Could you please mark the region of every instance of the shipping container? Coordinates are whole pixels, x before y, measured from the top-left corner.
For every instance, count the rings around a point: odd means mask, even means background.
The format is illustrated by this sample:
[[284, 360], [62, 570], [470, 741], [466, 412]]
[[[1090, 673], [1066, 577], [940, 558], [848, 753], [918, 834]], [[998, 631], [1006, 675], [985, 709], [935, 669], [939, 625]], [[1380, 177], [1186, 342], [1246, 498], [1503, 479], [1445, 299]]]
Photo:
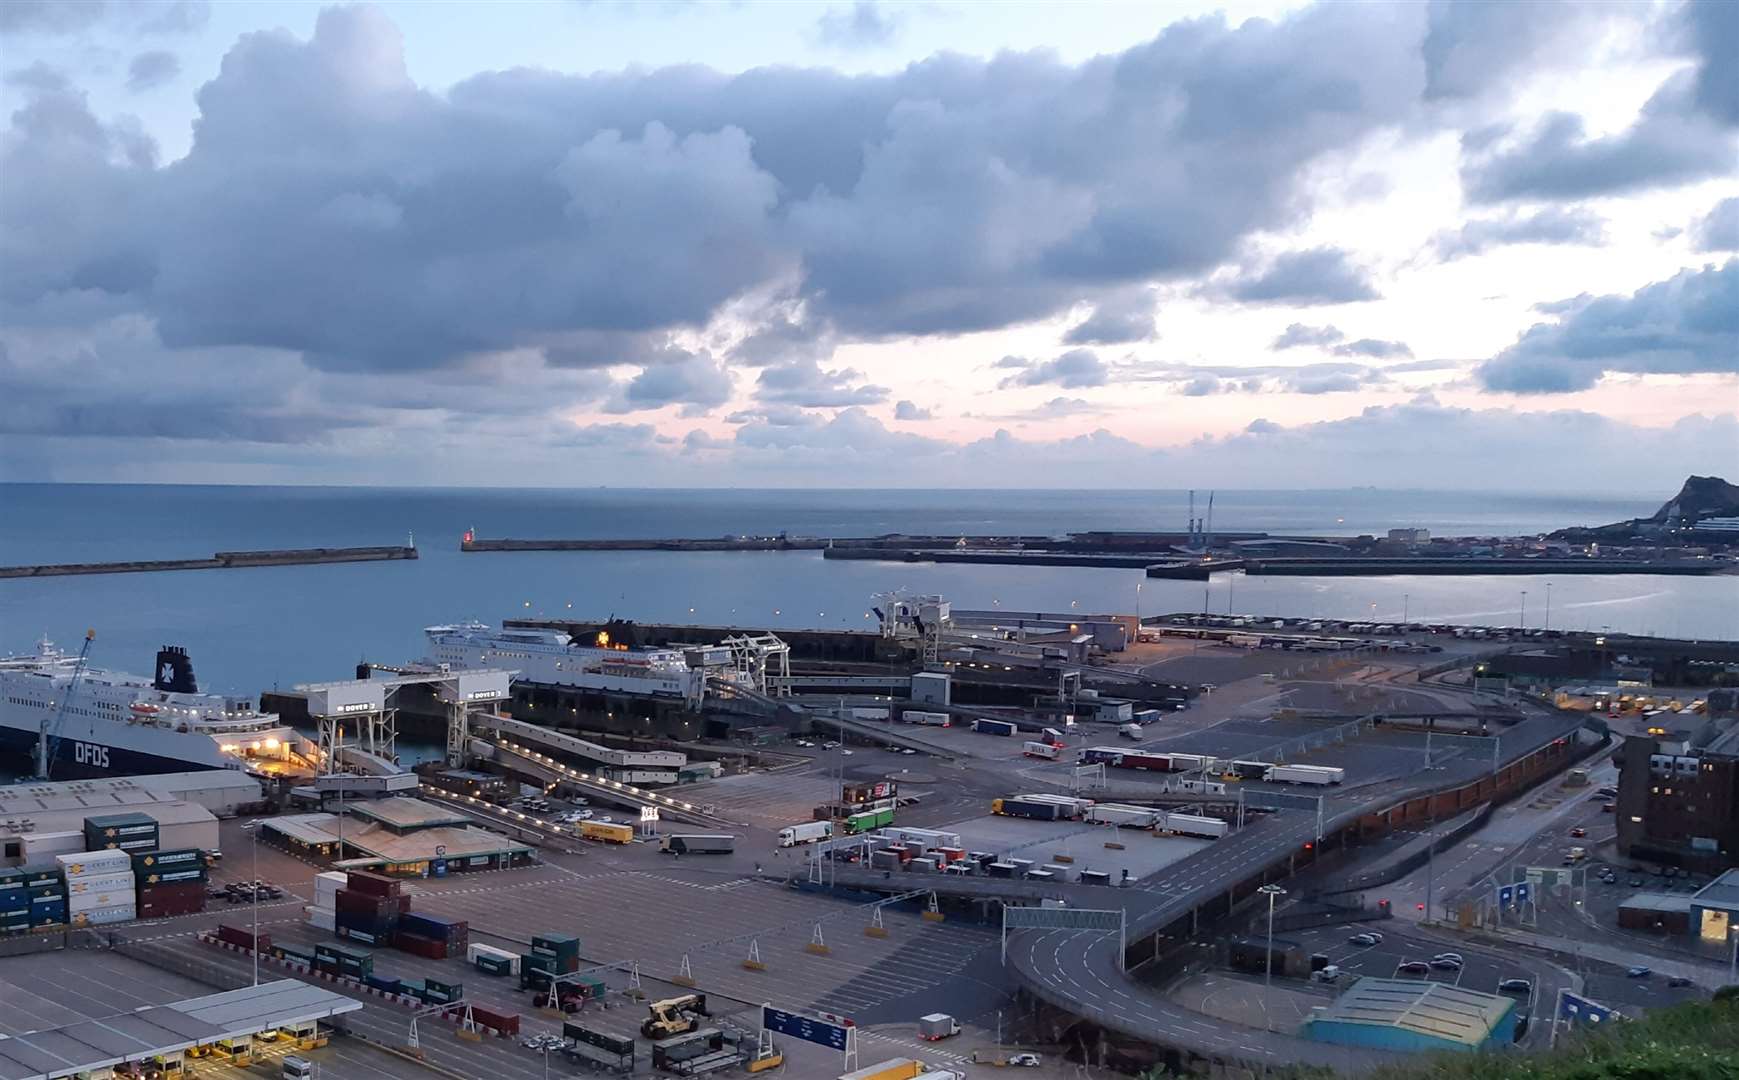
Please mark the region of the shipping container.
[[1016, 799], [1023, 801], [1050, 802], [1064, 808], [1064, 817], [1080, 818], [1095, 804], [1094, 800], [1072, 796], [1068, 796], [1051, 793], [1022, 793], [1015, 795]]
[[1059, 747], [1047, 742], [1028, 741], [1023, 744], [1023, 756], [1047, 760], [1056, 760], [1061, 752]]
[[203, 886], [208, 879], [208, 873], [203, 865], [170, 869], [147, 870], [135, 874], [135, 878], [140, 887], [149, 886], [175, 884], [195, 884]]
[[131, 871], [131, 858], [127, 852], [110, 850], [59, 855], [54, 858], [68, 880], [77, 877], [111, 875]]
[[391, 994], [399, 994], [403, 992], [403, 983], [399, 978], [374, 975], [370, 973], [363, 981], [365, 985], [372, 989]]
[[546, 935], [534, 935], [531, 939], [532, 952], [537, 955], [562, 960], [578, 958], [581, 946], [580, 938], [570, 935]]
[[399, 950], [428, 959], [443, 960], [448, 958], [450, 951], [448, 944], [444, 941], [413, 934], [398, 932], [391, 936], [391, 945]]
[[203, 872], [206, 867], [203, 851], [195, 848], [164, 851], [154, 851], [133, 855], [131, 859], [133, 871], [137, 874], [154, 871], [179, 870], [189, 868], [198, 868]]
[[445, 919], [423, 914], [410, 913], [399, 916], [398, 925], [403, 932], [445, 941], [451, 946], [468, 939], [468, 922], [464, 920]]
[[942, 712], [907, 710], [901, 714], [901, 720], [906, 723], [927, 726], [950, 727], [950, 714]]
[[1048, 802], [1029, 802], [1011, 798], [992, 800], [992, 814], [1041, 820], [1056, 820], [1065, 815], [1065, 809], [1057, 804]]
[[337, 936], [371, 946], [386, 946], [391, 942], [392, 934], [391, 929], [347, 924], [341, 914], [335, 922], [335, 932]]
[[402, 883], [397, 879], [369, 871], [357, 870], [348, 872], [346, 885], [349, 890], [374, 896], [398, 898], [402, 892]]
[[882, 829], [879, 835], [891, 842], [918, 842], [926, 848], [953, 847], [961, 847], [962, 843], [960, 834], [955, 832], [904, 826], [890, 826]]
[[1119, 804], [1101, 803], [1093, 806], [1086, 815], [1087, 820], [1094, 823], [1149, 828], [1163, 815], [1161, 811], [1151, 808]]
[[33, 889], [48, 887], [63, 887], [65, 883], [65, 874], [58, 864], [30, 865], [17, 872], [20, 880], [26, 888]]
[[1292, 783], [1321, 786], [1341, 783], [1344, 779], [1344, 768], [1306, 765], [1275, 765], [1266, 772], [1264, 779], [1269, 782], [1282, 783]]
[[[216, 931], [216, 937], [221, 941], [240, 948], [252, 950], [256, 947], [255, 937], [251, 930], [227, 925], [219, 925]], [[257, 946], [262, 951], [271, 950], [271, 939], [269, 933], [260, 933], [258, 937]]]
[[132, 891], [136, 886], [134, 875], [129, 870], [123, 873], [113, 874], [80, 876], [69, 880], [66, 887], [69, 897], [89, 893], [111, 893], [119, 891]]
[[984, 718], [973, 720], [971, 730], [978, 733], [1008, 737], [1016, 735], [1019, 729], [1015, 723]]
[[77, 926], [111, 925], [117, 923], [131, 921], [137, 917], [135, 904], [128, 903], [76, 911], [69, 908], [70, 924]]
[[520, 1033], [520, 1014], [492, 1010], [472, 1005], [471, 1010], [473, 1021], [476, 1023], [510, 1037], [517, 1037]]
[[1175, 813], [1167, 813], [1158, 827], [1170, 832], [1191, 836], [1216, 839], [1225, 836], [1229, 830], [1229, 824], [1222, 819]]
[[627, 844], [633, 841], [634, 831], [631, 825], [586, 821], [581, 823], [580, 831], [583, 838], [606, 843]]

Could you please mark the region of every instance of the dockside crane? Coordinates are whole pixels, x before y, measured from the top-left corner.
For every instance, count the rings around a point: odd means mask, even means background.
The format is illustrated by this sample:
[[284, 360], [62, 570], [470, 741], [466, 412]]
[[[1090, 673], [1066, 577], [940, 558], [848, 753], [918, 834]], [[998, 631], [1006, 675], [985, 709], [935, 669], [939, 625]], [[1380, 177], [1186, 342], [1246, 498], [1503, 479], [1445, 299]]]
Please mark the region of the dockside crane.
[[51, 769], [59, 744], [69, 705], [85, 671], [88, 653], [95, 634], [94, 629], [89, 629], [86, 634], [71, 677], [58, 705], [39, 725], [37, 756], [37, 771], [39, 779], [46, 781], [51, 779]]

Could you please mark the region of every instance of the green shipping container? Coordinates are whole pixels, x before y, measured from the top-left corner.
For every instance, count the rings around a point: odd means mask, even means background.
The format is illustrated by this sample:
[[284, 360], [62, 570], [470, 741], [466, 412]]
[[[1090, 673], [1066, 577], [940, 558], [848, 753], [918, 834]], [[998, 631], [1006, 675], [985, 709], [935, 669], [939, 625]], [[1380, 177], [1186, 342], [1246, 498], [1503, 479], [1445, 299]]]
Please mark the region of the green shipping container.
[[490, 975], [499, 976], [511, 974], [512, 970], [511, 962], [503, 959], [484, 956], [479, 955], [475, 961], [475, 966], [481, 971]]

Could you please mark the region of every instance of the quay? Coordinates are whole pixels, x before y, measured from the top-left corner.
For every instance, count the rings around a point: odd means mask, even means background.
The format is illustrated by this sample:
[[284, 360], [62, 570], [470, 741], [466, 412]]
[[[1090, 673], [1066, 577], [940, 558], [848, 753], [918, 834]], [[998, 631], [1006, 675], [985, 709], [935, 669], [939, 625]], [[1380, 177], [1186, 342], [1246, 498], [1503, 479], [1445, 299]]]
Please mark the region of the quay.
[[357, 562], [413, 560], [419, 558], [415, 546], [372, 546], [366, 547], [323, 548], [258, 551], [219, 552], [206, 559], [144, 560], [118, 562], [0, 566], [0, 578], [31, 578], [55, 576], [237, 568]]
[[[957, 547], [963, 539], [957, 536], [912, 536], [895, 534], [873, 537], [809, 537], [784, 534], [761, 536], [730, 536], [702, 538], [483, 539], [468, 533], [461, 539], [460, 550], [466, 552], [577, 551], [781, 551], [810, 550], [879, 552], [912, 550], [927, 551]], [[968, 542], [1014, 545], [1048, 543], [1051, 538], [1015, 536], [965, 537]]]
[[1717, 559], [1649, 560], [1601, 558], [1441, 557], [1327, 557], [1221, 559], [1204, 562], [1171, 561], [1147, 566], [1146, 577], [1204, 579], [1212, 572], [1242, 571], [1248, 575], [1287, 576], [1496, 575], [1576, 575], [1599, 574], [1701, 576], [1734, 572], [1735, 563]]

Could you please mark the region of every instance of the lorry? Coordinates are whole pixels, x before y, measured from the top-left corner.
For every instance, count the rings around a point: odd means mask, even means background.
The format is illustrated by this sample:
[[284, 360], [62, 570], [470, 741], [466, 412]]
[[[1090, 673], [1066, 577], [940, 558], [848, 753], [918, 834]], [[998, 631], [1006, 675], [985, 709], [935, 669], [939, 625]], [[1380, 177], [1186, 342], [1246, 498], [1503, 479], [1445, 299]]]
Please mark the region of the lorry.
[[1139, 740], [1143, 735], [1143, 729], [1141, 724], [1132, 722], [1127, 724], [1121, 725], [1117, 728], [1119, 736], [1130, 739]]
[[1152, 808], [1110, 803], [1101, 803], [1093, 806], [1086, 812], [1086, 820], [1093, 823], [1146, 828], [1152, 827], [1161, 816], [1162, 812]]
[[1051, 743], [1034, 741], [1028, 741], [1023, 744], [1023, 756], [1047, 760], [1055, 760], [1059, 757], [1060, 751], [1059, 747]]
[[950, 714], [943, 712], [907, 710], [901, 714], [900, 720], [905, 723], [932, 726], [945, 727], [950, 726]]
[[1344, 778], [1344, 768], [1308, 765], [1275, 765], [1268, 769], [1263, 778], [1268, 782], [1319, 785], [1340, 784]]
[[632, 826], [607, 822], [585, 821], [580, 824], [580, 834], [585, 839], [618, 844], [628, 844], [633, 841], [634, 831]]
[[1114, 767], [1119, 767], [1126, 752], [1122, 748], [1114, 747], [1097, 746], [1081, 749], [1078, 759], [1079, 763], [1087, 765], [1102, 764]]
[[1269, 771], [1275, 767], [1272, 763], [1249, 760], [1235, 760], [1227, 763], [1225, 776], [1229, 779], [1240, 780], [1260, 780], [1265, 779]]
[[1018, 726], [1012, 722], [983, 718], [973, 719], [971, 730], [977, 733], [1011, 737], [1018, 733]]
[[730, 854], [734, 852], [735, 836], [728, 834], [671, 834], [660, 838], [660, 851], [676, 855], [691, 854]]
[[891, 843], [919, 842], [929, 849], [950, 848], [961, 848], [962, 842], [960, 833], [904, 826], [889, 826], [882, 829], [879, 835]]
[[1041, 820], [1054, 821], [1067, 816], [1067, 808], [1056, 803], [1045, 801], [1030, 801], [1013, 798], [992, 800], [992, 814]]
[[1182, 835], [1212, 839], [1219, 839], [1229, 832], [1229, 824], [1222, 819], [1177, 813], [1168, 813], [1155, 827]]
[[801, 844], [812, 843], [831, 838], [833, 831], [832, 823], [824, 821], [813, 821], [790, 826], [780, 830], [778, 834], [778, 843], [780, 847], [791, 847]]
[[867, 832], [891, 824], [894, 814], [892, 807], [864, 810], [844, 817], [844, 830], [847, 834], [854, 835]]
[[934, 1013], [920, 1017], [918, 1032], [920, 1037], [928, 1041], [936, 1041], [959, 1034], [961, 1029], [956, 1020], [948, 1014]]
[[1023, 793], [1014, 796], [1017, 800], [1032, 802], [1051, 802], [1063, 808], [1063, 817], [1080, 818], [1095, 805], [1095, 800], [1050, 793]]

